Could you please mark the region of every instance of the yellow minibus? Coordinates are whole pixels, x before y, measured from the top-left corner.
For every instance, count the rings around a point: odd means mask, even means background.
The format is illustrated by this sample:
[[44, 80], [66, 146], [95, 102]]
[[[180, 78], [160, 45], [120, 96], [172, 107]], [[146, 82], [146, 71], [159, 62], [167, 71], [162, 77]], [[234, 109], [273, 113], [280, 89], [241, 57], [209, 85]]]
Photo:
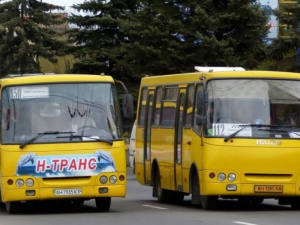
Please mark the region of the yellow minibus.
[[[109, 211], [112, 197], [125, 197], [126, 189], [126, 167], [125, 144], [122, 134], [122, 121], [119, 100], [114, 79], [110, 76], [94, 75], [67, 75], [12, 75], [1, 79], [1, 132], [0, 155], [0, 200], [5, 203], [7, 212], [12, 213], [19, 212], [27, 201], [64, 200], [74, 204], [83, 204], [85, 200], [95, 199], [96, 207], [98, 211]], [[128, 95], [124, 95], [124, 109], [132, 104]], [[128, 116], [133, 109], [129, 108], [123, 115]]]
[[141, 81], [137, 112], [135, 159], [135, 173], [139, 183], [153, 187], [153, 197], [157, 197], [159, 202], [179, 202], [183, 200], [184, 196], [191, 195], [191, 204], [201, 204], [204, 209], [214, 209], [222, 199], [236, 199], [244, 203], [257, 204], [269, 198], [278, 199], [278, 204], [289, 205], [296, 210], [300, 208], [300, 152], [300, 74], [296, 73], [264, 71], [246, 71], [242, 68], [196, 67], [197, 72], [190, 73], [145, 77]]

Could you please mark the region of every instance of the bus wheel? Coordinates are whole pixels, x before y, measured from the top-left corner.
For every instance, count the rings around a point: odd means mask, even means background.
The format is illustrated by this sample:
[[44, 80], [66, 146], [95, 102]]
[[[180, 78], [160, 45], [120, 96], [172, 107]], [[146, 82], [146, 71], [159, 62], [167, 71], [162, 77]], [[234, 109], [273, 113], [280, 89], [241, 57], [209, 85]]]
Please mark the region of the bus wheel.
[[100, 197], [102, 198], [97, 198], [95, 199], [97, 211], [102, 212], [104, 212], [109, 211], [111, 203], [111, 197]]
[[135, 174], [135, 159], [134, 157], [133, 164], [133, 174]]
[[201, 204], [200, 191], [200, 186], [198, 177], [195, 173], [192, 177], [191, 190], [191, 195], [192, 195], [191, 199], [191, 203], [192, 205], [196, 205], [197, 206]]
[[218, 200], [217, 196], [201, 196], [201, 204], [203, 209], [215, 209], [217, 205]]
[[161, 188], [159, 173], [157, 171], [155, 178], [155, 187], [157, 199], [159, 203], [164, 203], [168, 202], [168, 191], [164, 189]]
[[242, 204], [244, 205], [249, 204], [261, 204], [264, 200], [264, 198], [258, 197], [249, 198], [245, 197], [240, 197], [242, 198], [238, 198], [238, 201]]
[[5, 205], [6, 205], [6, 209], [7, 213], [12, 214], [19, 212], [20, 208], [20, 202], [6, 202]]

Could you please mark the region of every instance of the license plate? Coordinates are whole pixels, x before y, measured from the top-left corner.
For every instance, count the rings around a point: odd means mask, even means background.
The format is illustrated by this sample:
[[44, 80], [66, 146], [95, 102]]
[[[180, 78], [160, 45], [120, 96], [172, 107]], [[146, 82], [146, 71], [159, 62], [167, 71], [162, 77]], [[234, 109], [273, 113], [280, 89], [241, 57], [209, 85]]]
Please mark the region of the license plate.
[[54, 189], [53, 191], [54, 195], [61, 196], [76, 195], [80, 195], [82, 194], [82, 190], [80, 189]]
[[283, 191], [283, 186], [281, 185], [255, 185], [254, 188], [254, 192], [259, 193], [282, 193]]

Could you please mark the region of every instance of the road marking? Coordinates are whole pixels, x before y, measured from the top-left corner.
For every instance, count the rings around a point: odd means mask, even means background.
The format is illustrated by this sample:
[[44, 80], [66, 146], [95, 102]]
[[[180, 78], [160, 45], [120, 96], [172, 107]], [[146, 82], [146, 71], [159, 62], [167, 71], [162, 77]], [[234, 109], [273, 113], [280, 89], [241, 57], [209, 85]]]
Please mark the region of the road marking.
[[244, 225], [258, 225], [256, 224], [250, 223], [239, 221], [233, 221], [233, 223]]
[[168, 208], [159, 207], [150, 205], [143, 205], [141, 206], [148, 207], [157, 209], [161, 209], [164, 210]]

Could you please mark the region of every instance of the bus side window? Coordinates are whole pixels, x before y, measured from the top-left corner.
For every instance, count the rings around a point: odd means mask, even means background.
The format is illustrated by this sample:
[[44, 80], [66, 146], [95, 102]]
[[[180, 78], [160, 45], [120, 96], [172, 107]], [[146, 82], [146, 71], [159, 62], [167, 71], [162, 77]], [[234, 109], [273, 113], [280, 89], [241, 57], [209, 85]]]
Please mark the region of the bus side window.
[[155, 106], [154, 113], [153, 126], [155, 127], [159, 126], [160, 119], [161, 107], [162, 93], [162, 89], [163, 91], [162, 87], [158, 87], [156, 90], [155, 99], [155, 104], [154, 102]]
[[[201, 125], [197, 125], [196, 123], [197, 111], [197, 107], [195, 103], [194, 106], [194, 112], [193, 123], [193, 127], [194, 131], [200, 135], [201, 135], [201, 127], [202, 127]], [[197, 84], [197, 89], [196, 93], [197, 93], [200, 91], [203, 91], [203, 86], [204, 85], [200, 84], [198, 86]], [[198, 95], [196, 94], [195, 95], [195, 100], [196, 98], [195, 102], [197, 103], [197, 99], [196, 99]]]
[[187, 89], [187, 103], [185, 115], [186, 115], [184, 124], [184, 128], [191, 128], [192, 124], [193, 108], [194, 101], [195, 87], [194, 85], [189, 85]]
[[147, 96], [148, 90], [147, 88], [143, 88], [141, 92], [140, 102], [139, 104], [140, 110], [139, 108], [138, 122], [138, 126], [141, 126], [139, 127], [146, 125], [144, 124], [145, 120], [145, 115], [146, 111], [145, 111]]
[[169, 87], [165, 88], [163, 100], [162, 114], [161, 125], [163, 127], [173, 128], [175, 125], [176, 106], [177, 99], [178, 93], [178, 87], [174, 88], [175, 87]]

